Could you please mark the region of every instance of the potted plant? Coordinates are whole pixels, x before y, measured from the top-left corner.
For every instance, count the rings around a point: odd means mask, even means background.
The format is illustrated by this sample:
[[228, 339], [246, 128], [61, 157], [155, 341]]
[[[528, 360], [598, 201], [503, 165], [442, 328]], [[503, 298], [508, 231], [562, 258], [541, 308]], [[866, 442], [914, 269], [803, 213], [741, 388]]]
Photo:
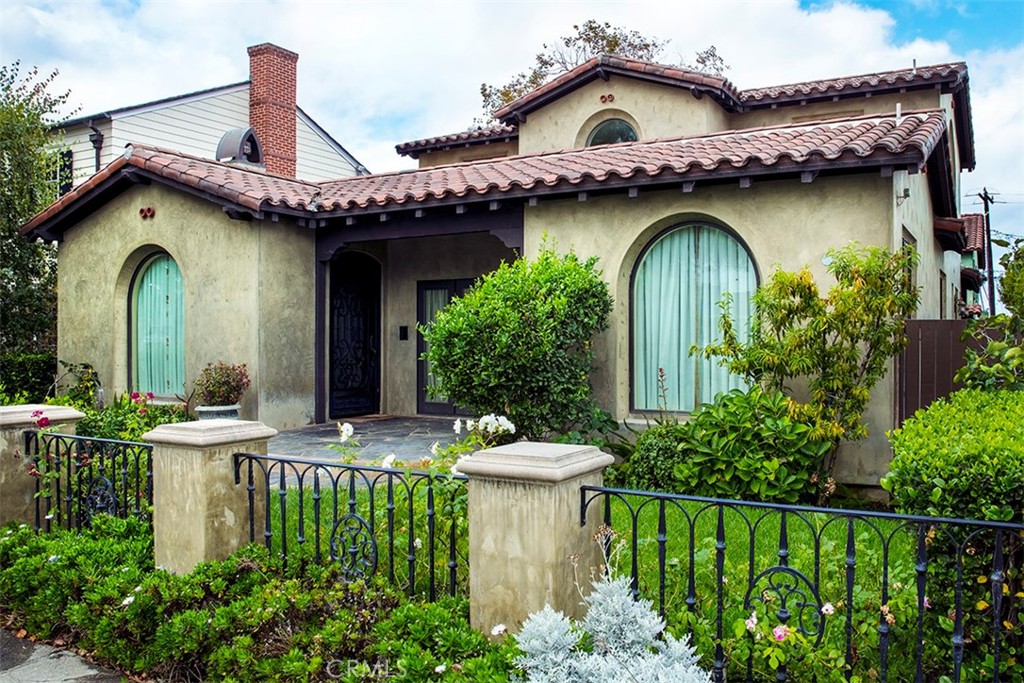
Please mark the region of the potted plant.
[[229, 364], [221, 361], [216, 363], [210, 363], [203, 369], [195, 383], [195, 387], [199, 401], [196, 412], [199, 419], [211, 419], [218, 418], [237, 419], [241, 397], [251, 384], [246, 364]]

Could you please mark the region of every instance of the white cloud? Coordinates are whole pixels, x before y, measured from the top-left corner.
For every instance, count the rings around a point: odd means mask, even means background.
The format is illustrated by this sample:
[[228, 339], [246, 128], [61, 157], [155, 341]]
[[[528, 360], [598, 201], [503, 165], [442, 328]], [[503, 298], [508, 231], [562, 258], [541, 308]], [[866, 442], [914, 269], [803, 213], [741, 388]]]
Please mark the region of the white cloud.
[[[21, 2], [6, 0], [0, 5], [0, 64], [19, 58], [44, 70], [60, 68], [59, 86], [72, 89], [71, 101], [89, 113], [247, 79], [246, 46], [270, 41], [299, 53], [299, 99], [302, 107], [373, 171], [407, 168], [416, 163], [394, 154], [395, 143], [467, 128], [480, 109], [479, 87], [482, 82], [498, 83], [527, 68], [543, 44], [571, 32], [572, 24], [592, 18], [671, 40], [668, 57], [687, 59], [713, 42], [732, 69], [727, 76], [741, 88], [876, 71], [962, 59], [969, 61], [979, 170], [963, 179], [965, 188], [987, 185], [1004, 193], [1024, 193], [1022, 109], [1024, 101], [1024, 47], [957, 54], [945, 40], [920, 38], [901, 44], [894, 39], [895, 18], [887, 12], [847, 2], [834, 2], [803, 8], [794, 0], [767, 2], [705, 2], [649, 1], [586, 3], [486, 2], [289, 2], [266, 0], [239, 2], [141, 2]], [[1022, 230], [1021, 212], [1000, 206], [1008, 222], [1003, 229]], [[949, 0], [917, 0], [929, 12]]]

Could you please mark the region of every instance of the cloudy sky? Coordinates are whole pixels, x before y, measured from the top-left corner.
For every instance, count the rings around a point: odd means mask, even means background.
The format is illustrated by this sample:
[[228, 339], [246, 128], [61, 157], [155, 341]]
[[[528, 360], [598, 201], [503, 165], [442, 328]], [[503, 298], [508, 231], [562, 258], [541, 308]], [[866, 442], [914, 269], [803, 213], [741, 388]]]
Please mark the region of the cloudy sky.
[[801, 0], [687, 0], [614, 2], [454, 1], [293, 2], [268, 0], [186, 2], [137, 0], [0, 1], [0, 64], [16, 61], [59, 72], [58, 87], [71, 90], [70, 102], [82, 115], [248, 79], [247, 46], [270, 41], [299, 53], [299, 104], [373, 172], [409, 168], [415, 163], [394, 153], [396, 143], [467, 128], [480, 113], [480, 83], [502, 83], [529, 66], [542, 45], [572, 33], [572, 25], [593, 18], [671, 41], [665, 55], [670, 61], [691, 60], [694, 52], [714, 44], [731, 68], [726, 74], [739, 89], [908, 67], [915, 58], [919, 65], [961, 60], [969, 64], [978, 169], [964, 177], [964, 211], [978, 210], [975, 194], [985, 187], [1002, 203], [993, 208], [993, 229], [1024, 235], [1024, 0], [858, 0], [809, 2]]

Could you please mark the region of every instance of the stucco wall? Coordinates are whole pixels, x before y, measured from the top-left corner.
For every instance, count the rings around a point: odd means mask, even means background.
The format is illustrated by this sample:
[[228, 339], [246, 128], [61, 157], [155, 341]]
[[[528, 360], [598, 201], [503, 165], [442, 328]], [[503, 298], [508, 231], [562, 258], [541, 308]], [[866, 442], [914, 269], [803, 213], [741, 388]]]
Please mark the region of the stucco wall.
[[[535, 256], [545, 230], [562, 250], [573, 249], [582, 256], [597, 256], [615, 299], [610, 328], [595, 344], [598, 366], [592, 378], [599, 402], [621, 420], [630, 416], [629, 391], [631, 364], [629, 344], [630, 324], [630, 279], [641, 250], [664, 229], [689, 220], [711, 220], [731, 228], [747, 245], [753, 255], [762, 283], [776, 266], [790, 271], [807, 265], [824, 290], [832, 284], [822, 260], [828, 248], [844, 246], [852, 240], [887, 247], [892, 246], [894, 217], [892, 181], [873, 174], [853, 177], [820, 178], [807, 185], [795, 180], [756, 182], [749, 190], [731, 186], [699, 187], [690, 195], [675, 191], [644, 193], [630, 200], [625, 194], [593, 198], [583, 203], [574, 199], [546, 202], [525, 210], [524, 249], [526, 256]], [[844, 482], [875, 485], [888, 464], [889, 450], [883, 433], [892, 427], [893, 404], [892, 381], [887, 379], [877, 386], [867, 417], [871, 439], [840, 455], [840, 473]]]
[[[58, 350], [61, 360], [90, 363], [96, 368], [108, 395], [129, 389], [129, 295], [132, 277], [145, 256], [163, 249], [175, 259], [182, 274], [185, 302], [185, 372], [189, 386], [207, 362], [220, 360], [249, 364], [253, 383], [242, 404], [242, 417], [260, 419], [277, 428], [305, 424], [312, 415], [313, 374], [312, 235], [293, 226], [259, 221], [247, 222], [229, 220], [218, 206], [157, 185], [133, 187], [70, 230], [59, 248], [58, 291]], [[141, 207], [155, 208], [154, 218], [143, 220], [138, 212]]]
[[472, 161], [489, 158], [498, 158], [512, 156], [518, 154], [518, 142], [514, 140], [509, 142], [496, 142], [466, 147], [454, 147], [450, 149], [432, 151], [421, 154], [418, 160], [418, 166], [421, 168]]
[[[383, 363], [382, 411], [394, 415], [415, 415], [417, 411], [417, 281], [474, 278], [498, 268], [502, 260], [512, 261], [517, 255], [497, 238], [487, 233], [472, 233], [463, 235], [395, 240], [386, 244], [387, 255], [384, 269], [385, 301], [383, 320]], [[409, 326], [409, 340], [399, 340], [399, 326]]]
[[698, 100], [686, 90], [612, 75], [608, 81], [596, 80], [530, 114], [526, 122], [520, 125], [519, 151], [523, 154], [584, 146], [587, 135], [601, 121], [611, 118], [621, 118], [635, 125], [640, 139], [694, 135], [728, 129], [728, 118], [719, 105], [708, 96]]
[[941, 106], [939, 91], [934, 90], [922, 90], [906, 93], [878, 95], [841, 100], [836, 102], [820, 102], [803, 105], [791, 105], [774, 108], [757, 109], [744, 113], [731, 115], [730, 119], [731, 127], [738, 129], [805, 122], [815, 120], [826, 119], [832, 116], [850, 117], [864, 114], [893, 113], [898, 102], [903, 112], [926, 109], [935, 109]]

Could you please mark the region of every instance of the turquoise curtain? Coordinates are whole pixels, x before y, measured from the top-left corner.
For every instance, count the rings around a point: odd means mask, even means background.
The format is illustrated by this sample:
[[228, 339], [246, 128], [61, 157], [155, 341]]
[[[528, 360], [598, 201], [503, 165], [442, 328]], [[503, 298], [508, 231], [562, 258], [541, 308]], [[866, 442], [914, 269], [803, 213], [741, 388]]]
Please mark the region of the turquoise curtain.
[[[428, 325], [432, 322], [439, 311], [449, 304], [452, 298], [452, 292], [445, 286], [440, 288], [428, 288], [423, 291], [424, 319]], [[425, 400], [429, 403], [447, 403], [447, 398], [442, 395], [432, 395], [430, 391], [438, 386], [438, 380], [432, 371], [428, 360], [424, 360], [428, 392]], [[424, 353], [429, 352], [429, 343], [424, 338]]]
[[[744, 386], [741, 378], [731, 375], [714, 360], [706, 361], [688, 354], [692, 345], [703, 346], [718, 338], [719, 302], [727, 291], [733, 296], [732, 313], [741, 337], [749, 330], [751, 309], [750, 300], [757, 286], [755, 269], [744, 247], [726, 231], [707, 225], [688, 225], [664, 233], [644, 254], [634, 277], [634, 307], [633, 370], [634, 407], [639, 410], [691, 411], [700, 403], [712, 400], [717, 393]], [[659, 396], [658, 369], [664, 372], [664, 396]]]
[[181, 273], [174, 259], [163, 253], [147, 261], [136, 279], [134, 290], [134, 382], [136, 390], [168, 396], [183, 393], [185, 386], [184, 355], [184, 302]]

